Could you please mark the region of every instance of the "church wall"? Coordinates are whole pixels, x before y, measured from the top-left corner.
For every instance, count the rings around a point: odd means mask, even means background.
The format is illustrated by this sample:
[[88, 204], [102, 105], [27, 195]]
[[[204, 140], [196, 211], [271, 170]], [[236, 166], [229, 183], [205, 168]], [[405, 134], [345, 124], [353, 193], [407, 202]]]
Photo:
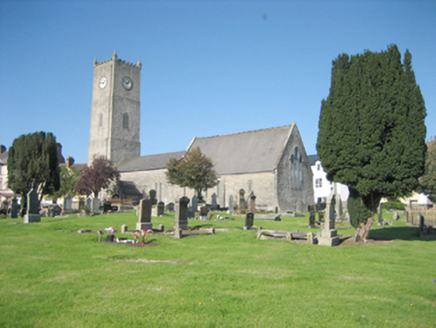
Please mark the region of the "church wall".
[[[234, 205], [238, 204], [239, 190], [244, 188], [245, 192], [245, 200], [248, 200], [248, 195], [253, 191], [256, 197], [256, 204], [258, 209], [267, 210], [274, 210], [277, 205], [276, 194], [274, 190], [275, 180], [273, 173], [269, 172], [263, 172], [259, 173], [230, 175], [219, 176], [219, 184], [203, 193], [207, 203], [212, 203], [212, 194], [216, 194], [218, 204], [222, 207], [228, 207], [231, 195], [234, 200]], [[181, 188], [177, 186], [169, 184], [166, 179], [165, 173], [166, 169], [159, 170], [142, 171], [128, 172], [121, 172], [121, 180], [126, 181], [133, 181], [138, 189], [143, 195], [148, 194], [151, 189], [156, 190], [156, 196], [158, 201], [162, 201], [166, 204], [173, 202], [179, 197], [186, 196], [191, 199], [194, 195], [194, 191], [187, 188]]]
[[313, 175], [308, 157], [305, 150], [301, 137], [297, 129], [294, 127], [279, 163], [277, 170], [277, 195], [280, 212], [291, 211], [296, 211], [298, 202], [300, 201], [302, 210], [307, 210], [307, 206], [314, 203], [313, 197]]
[[260, 173], [225, 175], [219, 177], [220, 182], [216, 187], [211, 190], [208, 190], [207, 196], [207, 201], [211, 203], [211, 195], [216, 192], [218, 203], [223, 207], [228, 207], [230, 197], [232, 196], [234, 200], [234, 205], [238, 204], [239, 192], [240, 189], [244, 189], [245, 193], [245, 200], [248, 201], [248, 196], [252, 191], [256, 197], [256, 206], [258, 210], [263, 210], [270, 211], [274, 210], [277, 203], [274, 188], [274, 176], [272, 172], [260, 172]]

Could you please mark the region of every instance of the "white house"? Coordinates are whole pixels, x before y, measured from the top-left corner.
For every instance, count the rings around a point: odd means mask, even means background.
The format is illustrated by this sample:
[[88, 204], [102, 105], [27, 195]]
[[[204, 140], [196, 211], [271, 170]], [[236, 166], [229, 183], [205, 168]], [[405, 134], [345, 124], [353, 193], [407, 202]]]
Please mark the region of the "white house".
[[323, 169], [320, 159], [319, 155], [308, 155], [313, 175], [313, 181], [314, 199], [315, 203], [325, 202], [332, 191], [336, 188], [336, 192], [338, 196], [340, 196], [343, 203], [347, 201], [349, 195], [349, 191], [347, 186], [339, 183], [334, 183], [327, 180], [326, 173]]

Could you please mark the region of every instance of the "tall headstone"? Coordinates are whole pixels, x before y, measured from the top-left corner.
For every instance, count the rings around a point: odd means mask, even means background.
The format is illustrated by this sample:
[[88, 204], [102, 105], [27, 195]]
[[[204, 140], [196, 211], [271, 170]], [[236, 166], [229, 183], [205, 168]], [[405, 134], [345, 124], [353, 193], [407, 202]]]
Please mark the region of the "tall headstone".
[[315, 221], [316, 220], [315, 215], [316, 211], [315, 210], [316, 206], [315, 205], [311, 205], [310, 208], [309, 224], [309, 228], [316, 228]]
[[234, 198], [232, 194], [229, 198], [229, 210], [228, 208], [229, 214], [233, 214], [234, 212], [235, 203], [234, 202]]
[[163, 216], [164, 214], [165, 205], [164, 202], [160, 201], [162, 202], [158, 202], [157, 207], [157, 215], [159, 216]]
[[298, 199], [296, 203], [296, 212], [298, 213], [302, 213], [303, 211], [303, 203], [301, 199]]
[[185, 230], [189, 229], [187, 212], [188, 210], [188, 205], [190, 201], [188, 197], [184, 196], [183, 197], [176, 201], [176, 205], [175, 224], [174, 228], [175, 230], [180, 229]]
[[24, 217], [24, 223], [39, 222], [41, 221], [41, 217], [39, 213], [39, 202], [38, 195], [36, 190], [32, 188], [27, 195], [27, 209], [26, 213]]
[[152, 203], [152, 205], [156, 205], [158, 201], [157, 202], [156, 194], [156, 190], [152, 189], [149, 192], [149, 197]]
[[18, 211], [19, 207], [18, 205], [18, 201], [16, 197], [15, 196], [12, 200], [11, 211], [11, 218], [17, 218], [18, 216]]
[[145, 230], [152, 229], [151, 216], [151, 211], [152, 203], [150, 199], [143, 199], [140, 201], [139, 210], [139, 216], [138, 221], [136, 225], [136, 230]]
[[195, 212], [193, 213], [198, 212], [198, 199], [197, 195], [194, 195], [192, 199], [192, 204], [191, 202], [192, 208], [192, 210]]
[[238, 206], [238, 210], [239, 214], [241, 214], [245, 213], [246, 204], [245, 197], [245, 191], [244, 189], [240, 189], [239, 191]]
[[249, 194], [248, 200], [249, 202], [248, 207], [248, 211], [253, 214], [256, 213], [256, 197], [253, 191]]
[[326, 213], [324, 227], [320, 232], [320, 235], [318, 239], [318, 244], [324, 246], [335, 246], [339, 245], [339, 238], [337, 235], [337, 231], [335, 228], [335, 214], [334, 216], [335, 210], [335, 194], [331, 193], [327, 200], [326, 208], [325, 215]]
[[213, 193], [211, 197], [212, 201], [211, 202], [211, 206], [212, 210], [216, 210], [218, 206], [217, 200], [217, 196], [216, 193]]

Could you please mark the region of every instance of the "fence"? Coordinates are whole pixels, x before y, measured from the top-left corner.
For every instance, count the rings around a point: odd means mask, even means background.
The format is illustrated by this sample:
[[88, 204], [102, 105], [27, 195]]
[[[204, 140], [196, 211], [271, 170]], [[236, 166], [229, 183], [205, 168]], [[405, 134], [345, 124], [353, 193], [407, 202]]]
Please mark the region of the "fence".
[[428, 225], [436, 226], [436, 209], [435, 207], [429, 208], [422, 207], [417, 209], [415, 208], [411, 210], [408, 210], [408, 217], [407, 222], [411, 223], [414, 225], [419, 225], [419, 220], [418, 215], [423, 215], [425, 220], [425, 224]]

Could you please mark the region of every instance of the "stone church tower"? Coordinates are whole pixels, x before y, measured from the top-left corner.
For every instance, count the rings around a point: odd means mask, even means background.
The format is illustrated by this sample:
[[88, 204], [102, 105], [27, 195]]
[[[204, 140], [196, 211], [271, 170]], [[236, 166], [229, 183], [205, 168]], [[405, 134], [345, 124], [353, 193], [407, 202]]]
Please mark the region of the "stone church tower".
[[88, 166], [92, 163], [94, 157], [103, 155], [112, 161], [114, 165], [119, 164], [122, 160], [140, 155], [140, 144], [139, 140], [140, 130], [140, 78], [141, 62], [134, 64], [118, 59], [115, 51], [111, 59], [98, 63], [96, 58], [94, 62], [94, 73], [91, 117], [90, 138], [88, 148]]

